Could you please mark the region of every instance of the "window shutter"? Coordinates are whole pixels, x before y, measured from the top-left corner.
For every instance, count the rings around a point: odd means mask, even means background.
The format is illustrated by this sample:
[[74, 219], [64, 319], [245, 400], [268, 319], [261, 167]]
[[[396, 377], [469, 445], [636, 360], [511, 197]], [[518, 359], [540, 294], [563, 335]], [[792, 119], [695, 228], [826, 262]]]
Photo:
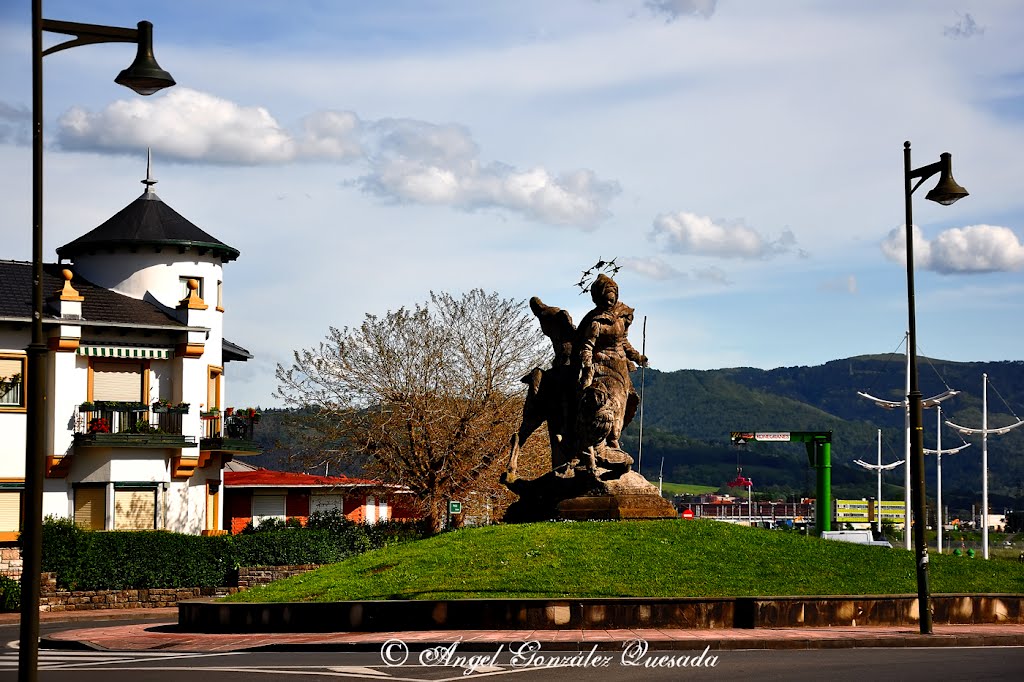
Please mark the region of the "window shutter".
[[115, 490], [114, 498], [115, 502], [115, 529], [122, 530], [149, 530], [155, 528], [155, 489], [148, 488], [144, 489], [123, 489]]
[[317, 494], [313, 493], [310, 498], [310, 513], [326, 513], [335, 510], [344, 513], [344, 508], [343, 495], [337, 494]]
[[105, 487], [80, 487], [75, 489], [74, 496], [74, 520], [76, 524], [86, 529], [101, 530], [105, 529]]
[[4, 491], [0, 493], [0, 532], [16, 532], [20, 530], [21, 510], [21, 491]]
[[266, 518], [277, 518], [284, 519], [286, 515], [286, 496], [282, 495], [253, 495], [253, 522], [254, 526], [258, 526], [261, 521]]
[[21, 375], [21, 382], [15, 385], [11, 386], [9, 390], [5, 392], [0, 388], [0, 405], [14, 406], [20, 406], [22, 402], [22, 387], [24, 386], [25, 372], [24, 362], [20, 359], [8, 358], [0, 358], [0, 378], [4, 379], [8, 379], [15, 375]]
[[142, 402], [142, 363], [125, 362], [93, 361], [93, 400], [129, 401]]

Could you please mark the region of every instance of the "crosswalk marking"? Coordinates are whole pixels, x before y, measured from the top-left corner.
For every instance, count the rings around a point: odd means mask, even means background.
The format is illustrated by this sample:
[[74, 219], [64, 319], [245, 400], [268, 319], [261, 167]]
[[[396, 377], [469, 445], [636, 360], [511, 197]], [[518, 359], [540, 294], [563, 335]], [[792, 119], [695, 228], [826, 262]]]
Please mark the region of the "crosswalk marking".
[[[193, 658], [210, 655], [203, 653], [168, 652], [157, 652], [145, 651], [139, 652], [44, 650], [38, 652], [38, 669], [64, 669], [101, 664], [120, 664]], [[0, 670], [18, 667], [19, 661], [17, 651], [6, 651], [0, 654]]]

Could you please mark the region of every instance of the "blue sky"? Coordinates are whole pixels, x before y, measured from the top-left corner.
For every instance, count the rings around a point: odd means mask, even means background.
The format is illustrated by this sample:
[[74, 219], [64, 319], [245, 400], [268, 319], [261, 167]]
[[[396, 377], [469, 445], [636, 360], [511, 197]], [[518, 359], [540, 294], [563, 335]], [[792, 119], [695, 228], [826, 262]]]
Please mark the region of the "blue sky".
[[[1024, 10], [1018, 2], [866, 2], [718, 0], [567, 0], [367, 2], [151, 0], [147, 3], [45, 1], [46, 18], [126, 26], [153, 21], [156, 58], [179, 85], [146, 99], [112, 83], [134, 54], [127, 44], [88, 46], [45, 58], [46, 254], [117, 213], [142, 191], [146, 146], [152, 147], [158, 195], [180, 213], [243, 254], [225, 267], [226, 336], [255, 353], [256, 360], [230, 369], [229, 403], [273, 405], [274, 368], [296, 349], [316, 345], [332, 326], [356, 326], [364, 315], [427, 300], [430, 290], [457, 292], [479, 287], [523, 300], [534, 294], [580, 319], [590, 303], [573, 284], [597, 259], [617, 257], [622, 298], [638, 312], [633, 345], [641, 345], [639, 322], [647, 316], [646, 352], [657, 370], [814, 365], [839, 357], [896, 350], [906, 327], [906, 278], [903, 262], [902, 142], [912, 140], [915, 167], [952, 152], [954, 176], [972, 195], [949, 208], [923, 200], [932, 180], [915, 194], [919, 352], [962, 361], [1022, 359], [1024, 236]], [[28, 1], [0, 6], [0, 187], [2, 258], [30, 259], [30, 38]]]

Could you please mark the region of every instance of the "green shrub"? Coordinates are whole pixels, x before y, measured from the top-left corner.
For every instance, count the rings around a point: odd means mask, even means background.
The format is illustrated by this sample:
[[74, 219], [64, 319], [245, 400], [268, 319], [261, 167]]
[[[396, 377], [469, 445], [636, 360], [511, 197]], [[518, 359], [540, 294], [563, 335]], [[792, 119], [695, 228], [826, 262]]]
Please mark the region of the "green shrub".
[[289, 529], [243, 534], [231, 537], [232, 565], [241, 566], [292, 565], [334, 563], [356, 553], [330, 531], [319, 529]]
[[375, 549], [404, 542], [422, 539], [431, 535], [428, 523], [421, 521], [384, 521], [367, 526], [362, 526], [367, 534], [371, 547]]
[[58, 586], [67, 589], [76, 589], [81, 581], [82, 571], [82, 562], [93, 534], [76, 525], [72, 519], [47, 516], [44, 520], [42, 528], [42, 556], [41, 571], [52, 572], [57, 575]]
[[234, 584], [239, 566], [293, 565], [334, 563], [373, 548], [424, 537], [424, 528], [415, 523], [384, 522], [370, 526], [349, 521], [338, 512], [311, 515], [307, 528], [302, 528], [297, 519], [265, 521], [258, 527], [233, 536], [200, 536], [154, 530], [101, 532], [82, 529], [68, 519], [47, 517], [43, 525], [43, 570], [55, 573], [59, 588], [75, 590], [130, 589], [225, 586]]
[[91, 532], [91, 540], [82, 559], [81, 578], [81, 589], [130, 589], [196, 587], [216, 587], [226, 584], [229, 565], [229, 538], [222, 536], [207, 537], [161, 531]]
[[341, 547], [345, 548], [349, 554], [361, 553], [373, 547], [368, 535], [368, 526], [354, 522], [346, 518], [338, 508], [322, 512], [315, 512], [310, 515], [307, 521], [307, 528], [311, 530], [319, 530], [329, 533]]
[[9, 577], [0, 575], [0, 612], [7, 612], [18, 611], [20, 607], [21, 586], [20, 582]]

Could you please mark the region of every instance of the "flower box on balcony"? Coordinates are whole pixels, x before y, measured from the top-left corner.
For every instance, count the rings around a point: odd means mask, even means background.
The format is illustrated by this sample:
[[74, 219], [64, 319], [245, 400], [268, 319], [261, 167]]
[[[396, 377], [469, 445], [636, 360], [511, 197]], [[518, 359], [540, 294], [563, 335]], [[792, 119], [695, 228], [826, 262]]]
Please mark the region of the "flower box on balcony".
[[188, 412], [190, 408], [190, 404], [185, 402], [175, 404], [165, 400], [157, 400], [152, 403], [151, 410], [155, 413], [161, 414], [165, 413], [178, 414], [184, 414]]
[[97, 400], [95, 403], [95, 410], [104, 411], [127, 412], [144, 412], [149, 409], [149, 405], [141, 402], [129, 401], [117, 401]]

